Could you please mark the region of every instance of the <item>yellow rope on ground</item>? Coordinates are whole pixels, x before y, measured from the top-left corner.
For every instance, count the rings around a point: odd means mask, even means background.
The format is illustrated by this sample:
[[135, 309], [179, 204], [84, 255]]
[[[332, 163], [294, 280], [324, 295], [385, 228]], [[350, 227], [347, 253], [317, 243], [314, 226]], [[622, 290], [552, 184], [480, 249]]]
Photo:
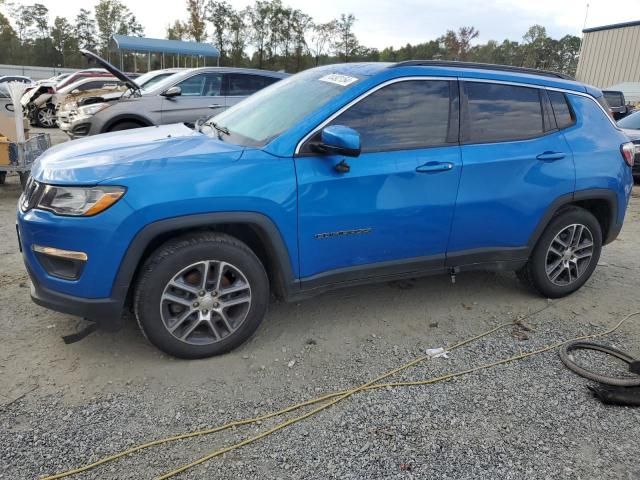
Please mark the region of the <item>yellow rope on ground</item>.
[[[147, 448], [180, 440], [211, 434], [235, 427], [255, 423], [285, 414], [298, 409], [325, 401], [328, 403], [315, 408], [304, 414], [281, 423], [259, 434], [227, 447], [222, 448], [160, 476], [156, 480], [165, 480], [216, 457], [247, 445], [312, 416], [344, 400], [357, 393], [375, 389], [407, 386], [426, 385], [444, 381], [481, 370], [505, 364], [550, 351], [559, 347], [570, 341], [592, 339], [611, 334], [630, 318], [640, 313], [640, 311], [628, 315], [612, 328], [597, 334], [587, 335], [564, 341], [536, 350], [491, 363], [465, 370], [421, 381], [412, 381], [380, 384], [379, 382], [428, 359], [432, 357], [427, 355], [419, 357], [401, 366], [391, 370], [368, 382], [352, 389], [332, 393], [290, 406], [281, 410], [252, 418], [233, 421], [221, 426], [160, 439], [139, 445], [75, 469], [70, 470], [46, 477], [40, 480], [54, 480], [78, 474]], [[494, 333], [503, 328], [510, 326], [517, 325], [517, 322], [510, 322], [498, 326], [480, 334], [446, 348], [450, 352]], [[549, 305], [530, 314], [526, 318], [533, 316], [550, 307]]]

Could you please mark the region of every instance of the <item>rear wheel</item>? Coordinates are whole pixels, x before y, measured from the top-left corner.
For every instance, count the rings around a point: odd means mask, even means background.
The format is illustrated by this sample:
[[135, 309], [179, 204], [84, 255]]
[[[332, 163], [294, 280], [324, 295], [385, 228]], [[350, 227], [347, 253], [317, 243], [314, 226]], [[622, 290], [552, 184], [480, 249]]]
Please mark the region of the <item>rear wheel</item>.
[[553, 219], [539, 240], [527, 264], [518, 273], [519, 278], [533, 287], [544, 296], [551, 298], [558, 298], [571, 294], [577, 290], [589, 279], [596, 267], [600, 256], [602, 245], [602, 233], [600, 225], [597, 220], [590, 212], [576, 207], [564, 211]]
[[269, 298], [269, 286], [267, 276], [260, 261], [245, 244], [228, 235], [206, 232], [180, 237], [161, 246], [144, 264], [136, 290], [134, 307], [138, 322], [143, 332], [153, 344], [168, 354], [183, 358], [202, 358], [224, 353], [240, 345], [250, 337], [259, 325], [265, 315]]

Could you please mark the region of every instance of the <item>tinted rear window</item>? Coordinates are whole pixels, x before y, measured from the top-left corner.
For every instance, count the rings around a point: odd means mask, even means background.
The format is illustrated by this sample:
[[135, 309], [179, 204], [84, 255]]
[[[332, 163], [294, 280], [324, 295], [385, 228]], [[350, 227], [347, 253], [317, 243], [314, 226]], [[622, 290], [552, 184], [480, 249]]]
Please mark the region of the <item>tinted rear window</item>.
[[522, 139], [542, 135], [544, 131], [542, 106], [539, 89], [534, 88], [486, 83], [464, 82], [467, 95], [467, 127], [464, 140], [468, 142], [490, 142]]
[[227, 76], [228, 86], [227, 95], [232, 96], [247, 96], [252, 94], [271, 84], [276, 79], [273, 79], [257, 75], [239, 74], [228, 74]]
[[557, 127], [560, 129], [566, 128], [574, 124], [575, 118], [572, 110], [565, 95], [560, 92], [549, 91], [548, 93], [556, 119]]

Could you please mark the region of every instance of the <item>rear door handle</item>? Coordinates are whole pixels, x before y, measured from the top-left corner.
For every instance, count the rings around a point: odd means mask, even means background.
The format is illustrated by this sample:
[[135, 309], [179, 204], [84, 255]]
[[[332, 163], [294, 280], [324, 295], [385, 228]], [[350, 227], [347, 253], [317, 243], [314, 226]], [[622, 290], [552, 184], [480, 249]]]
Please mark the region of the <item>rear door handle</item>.
[[212, 104], [207, 108], [215, 109], [216, 108], [220, 108], [224, 106], [221, 104]]
[[552, 161], [559, 160], [565, 158], [566, 154], [562, 152], [554, 152], [548, 151], [541, 154], [537, 155], [536, 159], [544, 161]]
[[431, 173], [451, 170], [455, 166], [451, 163], [447, 162], [429, 162], [416, 168], [416, 172], [421, 173]]

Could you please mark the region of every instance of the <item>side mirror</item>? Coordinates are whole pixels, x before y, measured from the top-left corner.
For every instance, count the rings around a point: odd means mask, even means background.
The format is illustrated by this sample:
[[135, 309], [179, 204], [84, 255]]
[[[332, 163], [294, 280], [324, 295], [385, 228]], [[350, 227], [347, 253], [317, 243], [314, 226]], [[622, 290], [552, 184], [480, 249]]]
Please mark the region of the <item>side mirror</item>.
[[162, 94], [164, 97], [171, 98], [182, 95], [181, 94], [181, 87], [177, 86], [172, 86], [164, 92]]
[[321, 132], [320, 144], [316, 144], [316, 149], [322, 153], [341, 155], [351, 157], [356, 157], [360, 155], [361, 149], [360, 134], [350, 127], [339, 125], [332, 125], [324, 128]]

